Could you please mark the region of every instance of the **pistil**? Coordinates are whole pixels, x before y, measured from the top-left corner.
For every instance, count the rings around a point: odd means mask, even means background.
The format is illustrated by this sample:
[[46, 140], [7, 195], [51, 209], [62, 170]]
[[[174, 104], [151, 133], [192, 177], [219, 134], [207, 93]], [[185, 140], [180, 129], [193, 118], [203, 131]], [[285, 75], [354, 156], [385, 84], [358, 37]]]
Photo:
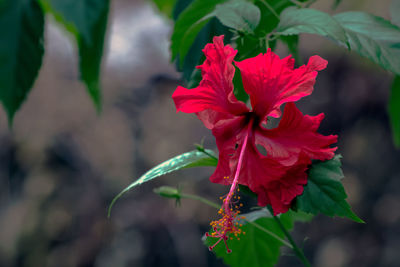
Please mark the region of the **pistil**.
[[[240, 152], [238, 162], [236, 168], [235, 174], [229, 192], [223, 201], [223, 204], [221, 208], [218, 213], [222, 215], [222, 218], [216, 221], [212, 221], [210, 224], [213, 230], [212, 234], [206, 233], [206, 237], [213, 237], [218, 238], [217, 242], [213, 245], [209, 247], [209, 251], [213, 250], [216, 245], [223, 240], [226, 247], [227, 253], [233, 252], [229, 248], [227, 242], [229, 238], [229, 234], [233, 234], [237, 239], [241, 239], [237, 236], [244, 233], [240, 228], [241, 225], [237, 221], [235, 222], [236, 217], [240, 213], [239, 208], [242, 204], [236, 206], [233, 200], [237, 199], [238, 201], [241, 197], [234, 197], [236, 190], [239, 191], [238, 186], [239, 176], [248, 140], [252, 127], [253, 123], [253, 119], [250, 119], [247, 130]], [[229, 179], [229, 177], [224, 177], [224, 179]]]

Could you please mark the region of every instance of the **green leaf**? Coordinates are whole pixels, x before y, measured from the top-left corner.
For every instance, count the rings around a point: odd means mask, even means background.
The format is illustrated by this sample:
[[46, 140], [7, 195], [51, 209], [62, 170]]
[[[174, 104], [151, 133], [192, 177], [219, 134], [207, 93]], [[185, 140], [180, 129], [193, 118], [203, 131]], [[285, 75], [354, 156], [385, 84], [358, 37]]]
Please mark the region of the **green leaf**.
[[252, 35], [243, 35], [236, 39], [236, 47], [238, 51], [238, 55], [234, 59], [238, 61], [243, 60], [247, 58], [256, 56], [260, 53], [264, 53], [266, 51], [265, 42], [260, 42], [260, 38], [254, 38], [254, 36]]
[[195, 0], [176, 0], [176, 3], [173, 10], [173, 17], [174, 21], [176, 21], [181, 13]]
[[182, 67], [177, 64], [179, 70], [182, 70], [183, 74], [184, 81], [190, 83], [194, 87], [198, 86], [201, 79], [201, 71], [199, 71], [200, 75], [199, 80], [192, 80], [192, 78], [198, 78], [193, 76], [198, 69], [195, 69], [196, 66], [201, 64], [201, 61], [205, 59], [202, 49], [204, 48], [206, 44], [211, 42], [214, 36], [224, 35], [224, 42], [229, 43], [232, 34], [229, 29], [220, 23], [217, 18], [212, 18], [203, 28], [196, 37], [195, 40], [189, 50], [184, 59]]
[[167, 17], [172, 18], [173, 14], [174, 7], [177, 1], [178, 0], [153, 0], [153, 1], [156, 5], [160, 12], [166, 15]]
[[352, 211], [349, 204], [346, 201], [347, 196], [340, 180], [344, 177], [341, 168], [340, 155], [336, 155], [333, 159], [326, 161], [313, 163], [309, 172], [308, 182], [304, 189], [303, 194], [297, 197], [295, 205], [297, 209], [309, 213], [315, 214], [322, 213], [328, 216], [334, 217], [332, 216], [346, 217], [360, 223], [364, 222], [356, 215]]
[[400, 27], [400, 0], [392, 0], [390, 8], [391, 22], [396, 25]]
[[11, 126], [15, 112], [20, 108], [22, 103], [26, 98], [37, 76], [41, 66], [44, 49], [43, 45], [44, 15], [41, 8], [35, 0], [26, 0], [22, 1], [8, 0], [3, 0], [0, 5], [0, 28], [2, 29], [0, 43], [0, 99], [8, 115], [9, 123]]
[[279, 22], [279, 14], [286, 8], [295, 4], [289, 0], [272, 1], [264, 0], [257, 0], [255, 3], [259, 8], [261, 12], [261, 17], [259, 25], [255, 32], [258, 37], [264, 37], [268, 34], [274, 29], [275, 29]]
[[350, 48], [365, 57], [380, 65], [384, 68], [400, 74], [400, 50], [398, 46], [400, 43], [400, 28], [394, 25], [382, 18], [378, 17], [362, 12], [346, 12], [335, 15], [334, 17], [342, 26], [345, 30], [350, 44]]
[[[240, 219], [240, 223], [244, 224], [255, 221], [260, 218], [265, 217], [272, 218], [273, 216], [267, 208], [262, 208], [248, 213], [242, 214], [241, 213], [240, 217], [245, 217], [245, 220]], [[307, 222], [311, 221], [314, 216], [311, 214], [300, 211], [296, 211], [290, 210], [284, 214], [278, 215], [282, 221], [282, 215], [283, 217], [284, 218], [289, 217], [293, 222], [297, 221], [302, 222]], [[293, 228], [293, 224], [288, 227]]]
[[110, 216], [111, 210], [115, 202], [123, 195], [130, 190], [137, 186], [156, 178], [181, 169], [196, 167], [205, 166], [217, 166], [218, 160], [215, 154], [212, 150], [205, 149], [205, 152], [203, 152], [196, 150], [184, 153], [168, 160], [156, 166], [148, 171], [118, 194], [112, 201], [109, 207], [108, 216]]
[[241, 193], [250, 197], [257, 198], [257, 194], [252, 191], [251, 190], [248, 186], [243, 185], [239, 184], [238, 187]]
[[400, 147], [400, 76], [396, 76], [393, 82], [393, 84], [391, 90], [391, 96], [390, 96], [388, 109], [391, 123], [392, 130], [394, 143], [397, 147]]
[[[236, 56], [236, 60], [240, 61], [246, 58], [253, 57], [260, 53], [264, 53], [269, 46], [272, 50], [276, 44], [276, 40], [269, 40], [267, 46], [266, 37], [271, 31], [275, 29], [279, 22], [279, 14], [286, 8], [295, 4], [289, 0], [271, 1], [261, 0], [257, 0], [253, 2], [259, 9], [261, 13], [260, 21], [253, 34], [240, 34], [236, 41], [236, 47], [238, 51], [238, 55]], [[244, 91], [240, 88], [235, 92], [235, 96], [239, 92], [239, 98], [246, 99], [246, 95], [242, 93]], [[235, 81], [240, 80], [235, 77]]]
[[233, 0], [223, 4], [217, 5], [214, 12], [215, 16], [219, 19], [222, 24], [228, 27], [242, 32], [249, 33], [253, 33], [253, 32], [259, 23], [261, 15], [259, 8], [255, 5], [249, 2], [240, 0]]
[[235, 74], [233, 79], [234, 89], [233, 93], [237, 99], [246, 103], [249, 98], [249, 96], [244, 89], [241, 74], [239, 68], [235, 67]]
[[101, 109], [100, 73], [105, 35], [107, 24], [107, 20], [109, 9], [109, 0], [82, 0], [78, 1], [62, 0], [40, 0], [45, 10], [54, 15], [57, 21], [61, 23], [66, 29], [74, 35], [77, 41], [78, 45], [80, 61], [79, 63], [81, 75], [81, 80], [86, 84], [88, 92], [98, 111]]
[[196, 0], [188, 6], [179, 16], [175, 24], [172, 36], [171, 37], [171, 41], [172, 61], [179, 55], [179, 59], [180, 65], [182, 65], [186, 56], [196, 37], [203, 27], [214, 17], [213, 13], [217, 5], [225, 2], [227, 0]]
[[288, 36], [280, 36], [279, 39], [287, 46], [289, 51], [293, 56], [295, 60], [298, 65], [302, 65], [300, 56], [298, 52], [299, 35], [290, 35]]
[[348, 43], [346, 33], [342, 26], [333, 18], [328, 14], [318, 10], [305, 8], [301, 9], [293, 7], [289, 7], [282, 12], [280, 16], [280, 22], [277, 28], [277, 35], [294, 35], [302, 33], [305, 33], [321, 35], [340, 42], [346, 44]]
[[[247, 234], [240, 234], [240, 241], [235, 238], [227, 241], [229, 247], [232, 251], [232, 253], [228, 254], [224, 244], [222, 241], [214, 247], [213, 251], [218, 258], [222, 258], [225, 264], [231, 267], [241, 267], [245, 266], [258, 267], [274, 267], [279, 258], [280, 250], [282, 246], [282, 242], [272, 236], [261, 229], [263, 228], [277, 236], [279, 238], [284, 240], [285, 236], [277, 223], [271, 215], [266, 209], [261, 209], [259, 210], [241, 215], [247, 218], [239, 221], [244, 225], [240, 228]], [[304, 214], [298, 214], [292, 211], [286, 213], [279, 216], [282, 223], [288, 231], [293, 228], [295, 220], [300, 219], [304, 220]], [[211, 246], [217, 242], [217, 238], [208, 237], [203, 240], [206, 246]], [[253, 223], [248, 223], [247, 220]]]

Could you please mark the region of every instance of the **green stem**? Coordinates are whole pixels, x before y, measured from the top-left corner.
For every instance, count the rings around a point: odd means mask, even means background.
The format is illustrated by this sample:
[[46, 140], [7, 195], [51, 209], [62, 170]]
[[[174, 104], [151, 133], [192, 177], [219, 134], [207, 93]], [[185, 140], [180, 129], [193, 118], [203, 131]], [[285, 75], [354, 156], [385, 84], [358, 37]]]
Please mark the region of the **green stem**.
[[196, 195], [188, 194], [183, 194], [183, 193], [179, 196], [182, 198], [197, 200], [205, 204], [215, 208], [218, 209], [222, 208], [221, 207], [221, 206], [216, 203], [215, 203], [204, 198]]
[[[292, 244], [281, 238], [272, 232], [258, 224], [245, 218], [244, 220], [248, 223], [252, 225], [262, 231], [266, 233], [280, 242], [284, 245], [292, 249], [294, 249], [293, 248]], [[221, 208], [221, 206], [214, 202], [210, 201], [207, 199], [196, 195], [188, 194], [183, 194], [183, 193], [179, 196], [182, 198], [191, 199], [199, 201], [214, 208], [219, 209]]]
[[307, 258], [305, 256], [302, 250], [297, 246], [292, 237], [280, 220], [277, 216], [273, 215], [273, 212], [270, 206], [268, 206], [268, 209], [280, 228], [287, 238], [292, 246], [293, 251], [294, 251], [297, 256], [306, 267], [311, 267], [311, 265]]

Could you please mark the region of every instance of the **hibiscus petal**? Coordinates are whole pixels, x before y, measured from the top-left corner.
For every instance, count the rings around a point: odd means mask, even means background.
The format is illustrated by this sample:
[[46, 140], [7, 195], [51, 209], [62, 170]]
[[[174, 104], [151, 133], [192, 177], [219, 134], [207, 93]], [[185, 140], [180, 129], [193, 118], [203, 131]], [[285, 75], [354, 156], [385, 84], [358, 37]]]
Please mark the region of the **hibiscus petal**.
[[313, 159], [323, 160], [327, 160], [332, 158], [337, 147], [330, 147], [330, 145], [337, 142], [337, 136], [335, 135], [324, 136], [316, 132], [324, 116], [323, 112], [316, 116], [303, 115], [297, 108], [293, 102], [286, 104], [283, 116], [277, 128], [269, 130], [261, 127], [256, 128], [255, 139], [256, 144], [262, 145], [266, 149], [268, 156], [277, 160], [284, 165], [290, 165], [297, 161], [302, 152], [309, 157]]
[[179, 86], [175, 91], [172, 97], [175, 103], [178, 112], [181, 111], [187, 113], [198, 113], [209, 109], [215, 112], [207, 112], [203, 114], [199, 114], [199, 118], [203, 121], [208, 128], [212, 128], [214, 124], [223, 119], [248, 112], [248, 109], [244, 103], [237, 100], [233, 93], [233, 85], [232, 81], [234, 76], [235, 68], [232, 64], [233, 59], [238, 51], [228, 45], [224, 46], [223, 41], [223, 36], [219, 36], [213, 38], [213, 43], [207, 44], [203, 50], [206, 57], [205, 62], [196, 68], [201, 69], [203, 79], [197, 88], [189, 89]]
[[285, 170], [285, 173], [277, 180], [271, 182], [267, 182], [257, 187], [252, 189], [258, 196], [258, 205], [261, 206], [271, 205], [274, 213], [274, 215], [287, 212], [289, 209], [294, 198], [302, 194], [305, 187], [303, 186], [307, 184], [307, 175], [306, 171], [308, 167], [311, 162], [307, 157], [301, 157], [297, 163], [293, 166], [287, 167], [283, 166], [280, 168]]
[[267, 53], [235, 63], [241, 72], [244, 88], [249, 95], [254, 112], [261, 118], [261, 122], [266, 122], [268, 115], [277, 118], [281, 116], [280, 106], [284, 103], [297, 101], [297, 100], [312, 93], [318, 71], [322, 70], [327, 66], [327, 61], [318, 56], [312, 56], [309, 60], [308, 64], [294, 70], [294, 59], [289, 56], [281, 59], [269, 49]]

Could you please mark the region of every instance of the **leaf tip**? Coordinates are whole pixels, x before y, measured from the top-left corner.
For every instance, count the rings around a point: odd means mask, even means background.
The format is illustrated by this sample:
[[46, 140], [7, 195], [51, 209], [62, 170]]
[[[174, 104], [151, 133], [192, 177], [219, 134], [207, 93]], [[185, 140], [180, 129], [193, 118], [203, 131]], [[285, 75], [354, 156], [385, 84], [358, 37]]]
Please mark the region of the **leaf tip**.
[[349, 218], [355, 222], [363, 224], [366, 224], [366, 222], [359, 217], [354, 213], [351, 214], [353, 215]]

